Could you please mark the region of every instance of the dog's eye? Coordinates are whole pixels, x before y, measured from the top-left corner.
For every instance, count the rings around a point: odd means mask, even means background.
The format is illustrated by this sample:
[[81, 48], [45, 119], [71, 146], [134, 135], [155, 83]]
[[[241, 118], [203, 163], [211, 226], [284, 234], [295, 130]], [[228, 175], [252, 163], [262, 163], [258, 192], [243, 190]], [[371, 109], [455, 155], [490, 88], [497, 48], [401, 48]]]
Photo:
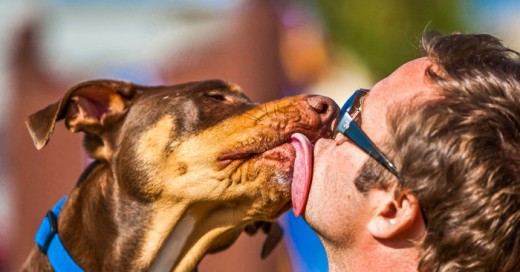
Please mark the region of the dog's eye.
[[221, 93], [217, 92], [207, 92], [209, 93], [205, 93], [205, 96], [215, 100], [222, 101], [226, 101], [227, 99], [225, 95]]

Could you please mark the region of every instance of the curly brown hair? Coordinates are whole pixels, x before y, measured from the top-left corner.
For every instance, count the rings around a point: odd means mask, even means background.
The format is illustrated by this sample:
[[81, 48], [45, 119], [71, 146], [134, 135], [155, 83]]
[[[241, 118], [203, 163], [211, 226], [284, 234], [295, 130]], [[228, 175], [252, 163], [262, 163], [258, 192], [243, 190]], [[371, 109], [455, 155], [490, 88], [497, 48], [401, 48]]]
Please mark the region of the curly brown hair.
[[[432, 64], [425, 74], [442, 98], [417, 105], [411, 105], [392, 112], [389, 117], [391, 139], [385, 145], [387, 153], [393, 158], [399, 173], [399, 187], [409, 188], [417, 195], [427, 221], [427, 233], [421, 246], [419, 271], [520, 271], [520, 61], [519, 54], [503, 46], [499, 40], [489, 35], [452, 34], [446, 35], [427, 33], [422, 40], [422, 49]], [[368, 163], [356, 183], [359, 190], [364, 191], [374, 188], [384, 189], [389, 187], [388, 182], [396, 179], [374, 163]]]
[[428, 34], [423, 37], [422, 49], [433, 64], [427, 71], [427, 76], [440, 91], [443, 99], [435, 100], [422, 105], [420, 110], [404, 111], [393, 117], [402, 116], [404, 112], [414, 112], [404, 118], [392, 118], [393, 151], [399, 160], [401, 185], [411, 189], [416, 193], [428, 219], [427, 233], [421, 249], [419, 269], [429, 271], [520, 271], [520, 61], [517, 53], [503, 46], [499, 40], [489, 35], [452, 34], [448, 35]]

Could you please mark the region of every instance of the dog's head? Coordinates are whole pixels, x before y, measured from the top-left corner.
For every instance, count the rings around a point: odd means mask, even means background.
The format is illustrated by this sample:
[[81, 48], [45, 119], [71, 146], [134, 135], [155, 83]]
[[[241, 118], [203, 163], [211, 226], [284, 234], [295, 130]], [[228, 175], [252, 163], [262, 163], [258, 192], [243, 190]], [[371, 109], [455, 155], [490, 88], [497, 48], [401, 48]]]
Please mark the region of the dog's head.
[[259, 105], [252, 102], [237, 87], [218, 80], [197, 82], [165, 87], [143, 87], [126, 82], [103, 80], [82, 83], [71, 88], [60, 101], [34, 114], [26, 120], [36, 147], [40, 149], [46, 145], [53, 131], [56, 121], [63, 119], [68, 129], [74, 132], [85, 132], [85, 149], [92, 158], [110, 164], [115, 178], [124, 191], [141, 201], [153, 203], [182, 203], [187, 206], [212, 207], [200, 208], [206, 212], [225, 210], [223, 221], [227, 220], [243, 227], [257, 221], [272, 221], [290, 207], [292, 173], [295, 151], [288, 142], [293, 133], [303, 133], [313, 142], [320, 137], [331, 136], [331, 123], [339, 108], [330, 100], [316, 96], [302, 96], [292, 97]]

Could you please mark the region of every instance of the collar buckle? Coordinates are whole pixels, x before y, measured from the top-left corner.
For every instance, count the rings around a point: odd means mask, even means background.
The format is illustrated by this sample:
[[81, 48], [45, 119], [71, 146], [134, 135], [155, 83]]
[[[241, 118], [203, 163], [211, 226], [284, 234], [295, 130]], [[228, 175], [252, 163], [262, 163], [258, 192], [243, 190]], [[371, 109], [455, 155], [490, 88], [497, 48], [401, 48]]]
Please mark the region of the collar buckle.
[[39, 230], [37, 236], [41, 236], [37, 240], [37, 242], [39, 249], [42, 253], [47, 254], [48, 249], [51, 242], [54, 237], [58, 232], [57, 225], [57, 218], [55, 214], [50, 210], [46, 213], [46, 216], [42, 222]]

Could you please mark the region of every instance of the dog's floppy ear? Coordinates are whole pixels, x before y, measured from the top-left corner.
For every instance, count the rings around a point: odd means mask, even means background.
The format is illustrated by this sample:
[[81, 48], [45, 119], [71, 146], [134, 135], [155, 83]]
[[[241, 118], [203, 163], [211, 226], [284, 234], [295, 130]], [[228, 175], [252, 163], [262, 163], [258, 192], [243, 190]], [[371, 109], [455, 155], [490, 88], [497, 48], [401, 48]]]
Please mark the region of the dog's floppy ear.
[[126, 112], [129, 99], [135, 95], [135, 88], [131, 83], [122, 81], [104, 80], [96, 80], [81, 83], [73, 87], [64, 95], [62, 99], [33, 114], [26, 119], [26, 124], [37, 149], [42, 149], [48, 142], [54, 130], [55, 124], [58, 121], [65, 118], [65, 123], [68, 129], [73, 132], [82, 131], [93, 133], [98, 132], [108, 118], [112, 116]]
[[267, 236], [266, 240], [264, 243], [261, 254], [261, 258], [264, 259], [269, 256], [278, 244], [283, 238], [283, 229], [277, 221], [271, 222], [259, 221], [249, 225], [245, 227], [245, 232], [250, 235], [254, 235], [260, 228]]

